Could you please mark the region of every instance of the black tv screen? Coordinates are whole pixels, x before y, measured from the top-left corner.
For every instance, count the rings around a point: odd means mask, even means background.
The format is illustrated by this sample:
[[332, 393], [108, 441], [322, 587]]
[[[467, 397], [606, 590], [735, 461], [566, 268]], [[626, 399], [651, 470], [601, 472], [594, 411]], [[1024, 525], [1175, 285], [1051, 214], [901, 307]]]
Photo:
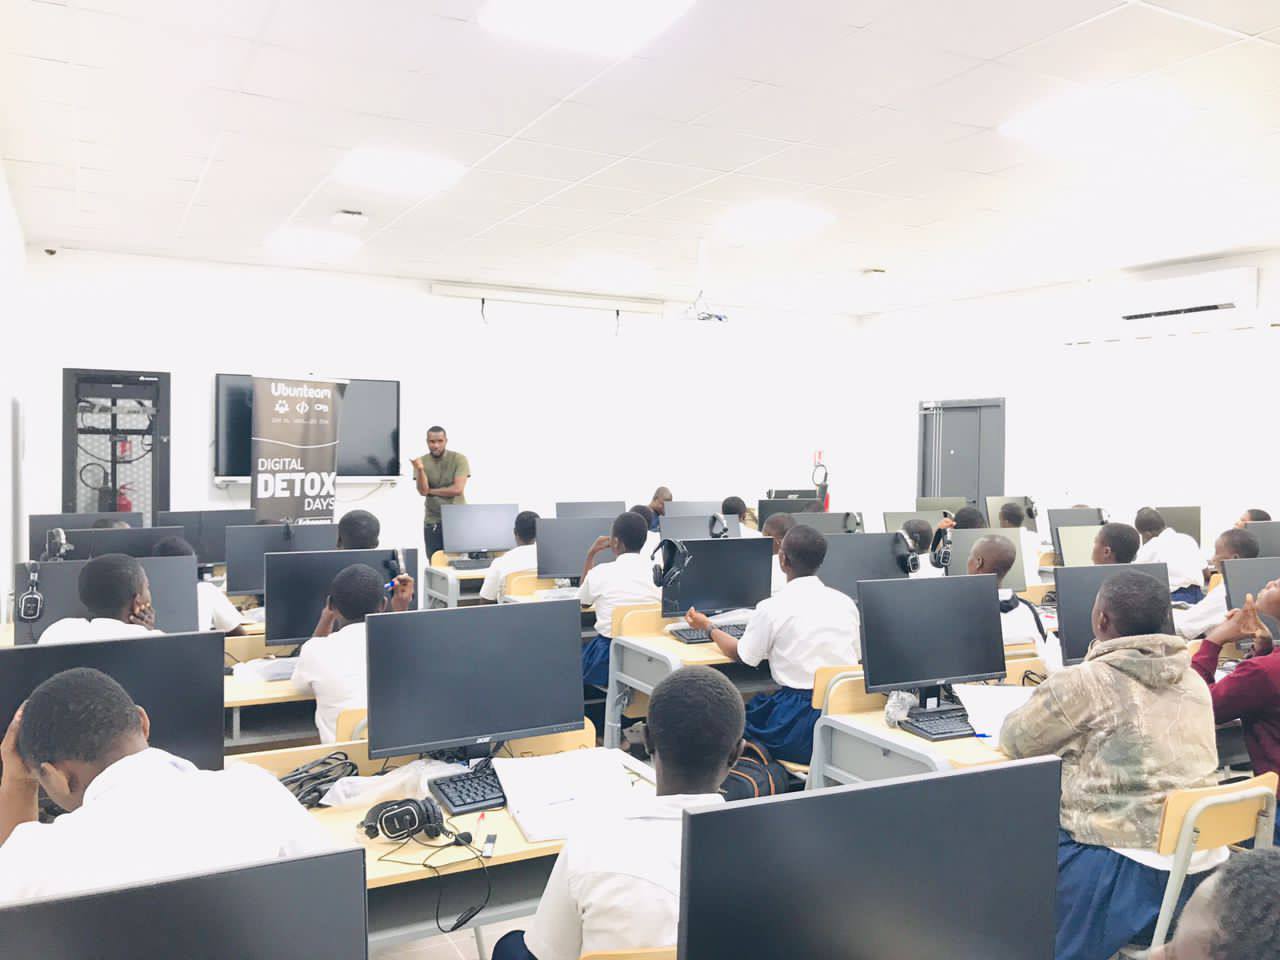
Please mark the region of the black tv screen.
[[[348, 478], [397, 476], [400, 470], [399, 423], [399, 380], [350, 380], [345, 390], [340, 417], [337, 462], [338, 476]], [[217, 374], [215, 380], [215, 476], [221, 478], [249, 478], [251, 471], [252, 379], [250, 375]]]

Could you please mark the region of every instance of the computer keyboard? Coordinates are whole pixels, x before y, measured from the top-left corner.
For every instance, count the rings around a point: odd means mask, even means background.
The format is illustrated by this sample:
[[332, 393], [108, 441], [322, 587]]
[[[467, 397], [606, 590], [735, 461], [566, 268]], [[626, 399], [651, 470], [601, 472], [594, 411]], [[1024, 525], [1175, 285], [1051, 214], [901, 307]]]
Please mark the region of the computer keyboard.
[[449, 566], [458, 570], [475, 570], [487, 568], [492, 562], [488, 559], [481, 559], [462, 558], [449, 561]]
[[430, 782], [430, 791], [450, 815], [459, 815], [506, 806], [506, 797], [496, 772], [487, 762], [483, 767], [460, 774], [435, 779]]
[[[712, 640], [709, 630], [705, 630], [690, 628], [675, 628], [670, 631], [672, 635], [682, 642], [689, 644], [706, 643]], [[732, 624], [724, 626], [715, 626], [714, 628], [722, 631], [735, 639], [740, 639], [745, 631], [745, 625]]]
[[948, 709], [926, 711], [914, 707], [907, 717], [899, 723], [899, 728], [929, 741], [938, 741], [971, 737], [977, 735], [969, 722], [966, 712], [962, 706]]

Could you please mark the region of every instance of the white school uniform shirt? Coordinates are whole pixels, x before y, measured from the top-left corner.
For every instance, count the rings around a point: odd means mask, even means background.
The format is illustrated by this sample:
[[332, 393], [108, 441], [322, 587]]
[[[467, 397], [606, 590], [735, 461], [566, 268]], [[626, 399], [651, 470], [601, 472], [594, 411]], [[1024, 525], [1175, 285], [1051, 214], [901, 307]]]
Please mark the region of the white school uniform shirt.
[[527, 949], [540, 960], [577, 960], [583, 954], [675, 945], [679, 916], [683, 810], [724, 804], [719, 794], [637, 797], [616, 814], [600, 816], [568, 837], [555, 863], [535, 915], [524, 936]]
[[367, 667], [366, 628], [364, 623], [352, 623], [326, 637], [313, 637], [303, 645], [292, 679], [295, 686], [313, 691], [316, 699], [315, 721], [322, 744], [336, 742], [336, 725], [339, 715], [346, 709], [366, 708], [367, 704]]
[[1020, 552], [1024, 569], [1024, 574], [1027, 585], [1034, 585], [1042, 582], [1039, 559], [1042, 545], [1039, 534], [1022, 526], [1020, 530]]
[[947, 570], [943, 567], [935, 567], [932, 563], [930, 557], [930, 553], [918, 554], [919, 560], [919, 567], [916, 572], [909, 574], [909, 579], [928, 579], [932, 578], [943, 577], [947, 575]]
[[802, 690], [812, 689], [818, 667], [858, 663], [859, 614], [854, 601], [844, 593], [825, 586], [817, 576], [793, 578], [779, 593], [757, 605], [738, 644], [738, 657], [748, 666], [757, 666], [767, 658], [773, 679], [779, 685]]
[[138, 624], [132, 624], [111, 618], [65, 618], [54, 623], [43, 632], [38, 641], [39, 644], [51, 644], [91, 642], [130, 638], [161, 634], [162, 631], [147, 628]]
[[775, 554], [772, 558], [771, 575], [771, 595], [777, 595], [787, 584], [787, 577], [781, 568], [779, 555]]
[[1203, 586], [1205, 564], [1199, 546], [1193, 538], [1167, 526], [1162, 532], [1141, 546], [1135, 558], [1135, 563], [1163, 563], [1167, 565], [1171, 591], [1191, 586]]
[[1227, 599], [1224, 585], [1219, 583], [1198, 603], [1186, 610], [1174, 609], [1173, 614], [1176, 633], [1188, 640], [1197, 638], [1225, 622], [1228, 611]]
[[87, 786], [82, 807], [47, 824], [21, 823], [0, 847], [0, 903], [59, 896], [331, 850], [339, 846], [283, 786], [268, 772], [248, 764], [217, 772], [197, 770], [190, 762], [159, 749], [150, 748], [112, 763]]
[[[1030, 608], [1021, 601], [1012, 610], [1001, 614], [1001, 627], [1004, 645], [1008, 646], [1027, 643], [1039, 644], [1043, 639], [1036, 625], [1035, 616]], [[999, 600], [1006, 601], [1014, 598], [1014, 591], [1003, 589], [999, 591]]]
[[513, 573], [537, 570], [537, 553], [536, 544], [518, 545], [501, 556], [494, 559], [487, 571], [479, 593], [481, 598], [490, 601], [497, 601], [500, 597], [506, 577]]
[[213, 583], [208, 581], [198, 581], [196, 587], [199, 629], [228, 632], [240, 626], [242, 618], [239, 612], [227, 597], [225, 593]]
[[652, 602], [661, 598], [661, 588], [654, 583], [653, 572], [654, 563], [641, 553], [624, 553], [611, 562], [593, 566], [582, 583], [579, 592], [580, 603], [585, 606], [594, 604], [596, 615], [596, 632], [605, 637], [612, 637], [612, 612], [616, 606]]
[[758, 538], [764, 536], [761, 532], [748, 526], [743, 522], [740, 526], [740, 537], [745, 538]]

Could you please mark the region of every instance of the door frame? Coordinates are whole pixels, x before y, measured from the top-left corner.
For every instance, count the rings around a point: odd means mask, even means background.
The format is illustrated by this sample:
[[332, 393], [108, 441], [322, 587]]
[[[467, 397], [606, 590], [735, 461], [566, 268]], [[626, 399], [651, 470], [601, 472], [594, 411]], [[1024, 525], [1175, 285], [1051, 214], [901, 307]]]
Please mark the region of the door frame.
[[[917, 496], [948, 495], [942, 491], [932, 494], [927, 491], [926, 464], [925, 429], [926, 417], [933, 411], [944, 411], [950, 408], [981, 407], [996, 408], [1000, 410], [1002, 423], [1005, 422], [1005, 398], [978, 398], [974, 399], [939, 400], [921, 401], [918, 405], [918, 441]], [[980, 414], [979, 419], [978, 455], [979, 463], [979, 482], [981, 486], [982, 418]], [[991, 495], [1003, 495], [1003, 477], [1000, 492]], [[985, 510], [984, 505], [978, 504], [979, 508]], [[979, 501], [983, 490], [979, 489]]]

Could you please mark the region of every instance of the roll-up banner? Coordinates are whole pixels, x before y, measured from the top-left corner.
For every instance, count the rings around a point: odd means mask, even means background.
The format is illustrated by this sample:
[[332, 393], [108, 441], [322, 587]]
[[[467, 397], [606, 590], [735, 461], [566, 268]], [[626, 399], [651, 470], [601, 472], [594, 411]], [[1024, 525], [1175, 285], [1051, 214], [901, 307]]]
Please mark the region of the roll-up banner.
[[345, 386], [343, 382], [253, 377], [251, 504], [259, 521], [331, 520], [335, 510], [336, 464], [340, 409]]

